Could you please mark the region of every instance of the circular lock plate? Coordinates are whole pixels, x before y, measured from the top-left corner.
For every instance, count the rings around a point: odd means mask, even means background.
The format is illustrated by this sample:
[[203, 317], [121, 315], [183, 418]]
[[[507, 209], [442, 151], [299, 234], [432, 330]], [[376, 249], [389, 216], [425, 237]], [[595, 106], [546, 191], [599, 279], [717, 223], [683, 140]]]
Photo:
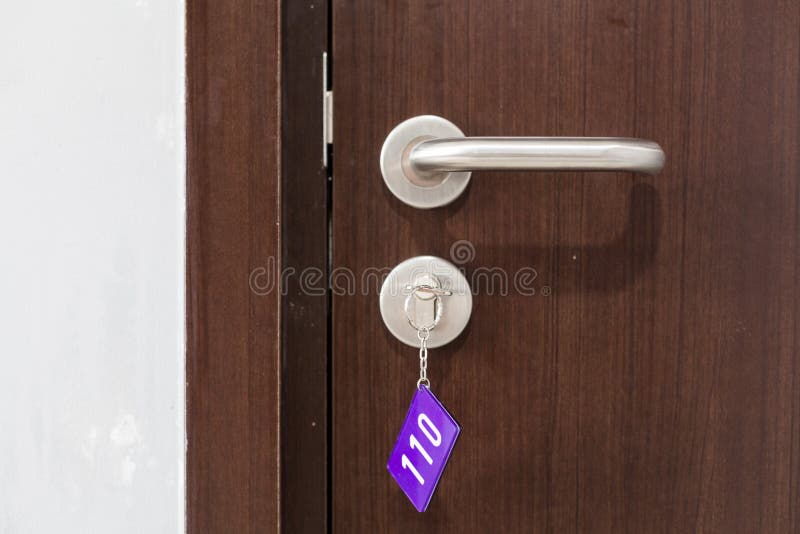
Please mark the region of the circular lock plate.
[[449, 120], [433, 115], [424, 115], [411, 118], [397, 125], [389, 134], [385, 140], [380, 154], [380, 165], [383, 178], [387, 186], [396, 197], [406, 204], [418, 208], [433, 208], [446, 205], [458, 198], [469, 184], [471, 172], [454, 172], [446, 173], [441, 180], [427, 185], [425, 178], [417, 176], [403, 163], [403, 159], [411, 149], [420, 141], [433, 138], [449, 138], [464, 137], [463, 132]]
[[435, 256], [418, 256], [402, 262], [392, 270], [384, 282], [380, 294], [380, 310], [385, 325], [394, 336], [405, 344], [419, 348], [420, 342], [417, 336], [417, 330], [410, 325], [405, 309], [405, 301], [412, 291], [407, 287], [420, 275], [428, 273], [434, 275], [440, 282], [442, 289], [452, 292], [450, 296], [442, 296], [442, 315], [437, 325], [431, 330], [427, 345], [430, 349], [443, 346], [457, 337], [464, 329], [469, 321], [472, 308], [472, 296], [470, 287], [462, 272], [454, 264]]

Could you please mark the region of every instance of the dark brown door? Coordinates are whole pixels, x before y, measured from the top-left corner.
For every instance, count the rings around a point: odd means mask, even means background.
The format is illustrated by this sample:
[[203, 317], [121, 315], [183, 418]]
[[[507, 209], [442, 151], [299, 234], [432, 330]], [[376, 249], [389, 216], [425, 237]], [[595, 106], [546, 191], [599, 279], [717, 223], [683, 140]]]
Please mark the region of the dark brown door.
[[[800, 532], [800, 355], [798, 351], [798, 244], [800, 4], [794, 1], [595, 0], [415, 0], [403, 2], [333, 0], [332, 11], [335, 117], [332, 205], [332, 267], [360, 276], [369, 269], [390, 268], [412, 256], [430, 254], [449, 259], [454, 242], [472, 247], [465, 273], [496, 267], [511, 276], [525, 267], [536, 271], [534, 296], [509, 288], [505, 296], [476, 286], [471, 323], [458, 340], [430, 353], [429, 374], [434, 391], [464, 428], [427, 513], [417, 513], [386, 471], [386, 462], [412, 396], [418, 372], [417, 352], [396, 340], [382, 324], [376, 287], [339, 288], [332, 300], [332, 527], [337, 532]], [[383, 185], [378, 156], [387, 133], [402, 120], [422, 113], [444, 116], [470, 135], [627, 136], [656, 140], [667, 154], [665, 170], [653, 177], [622, 173], [474, 172], [468, 192], [448, 207], [423, 211], [403, 204]]]

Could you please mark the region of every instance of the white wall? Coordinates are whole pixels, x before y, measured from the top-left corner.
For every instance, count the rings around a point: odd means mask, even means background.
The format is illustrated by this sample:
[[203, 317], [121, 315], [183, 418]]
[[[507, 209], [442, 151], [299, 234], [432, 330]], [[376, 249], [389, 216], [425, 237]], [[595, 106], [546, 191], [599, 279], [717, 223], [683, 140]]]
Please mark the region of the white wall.
[[0, 343], [0, 533], [182, 533], [184, 521], [184, 230], [183, 1], [179, 0], [85, 0], [77, 3], [58, 0], [10, 0], [0, 3]]

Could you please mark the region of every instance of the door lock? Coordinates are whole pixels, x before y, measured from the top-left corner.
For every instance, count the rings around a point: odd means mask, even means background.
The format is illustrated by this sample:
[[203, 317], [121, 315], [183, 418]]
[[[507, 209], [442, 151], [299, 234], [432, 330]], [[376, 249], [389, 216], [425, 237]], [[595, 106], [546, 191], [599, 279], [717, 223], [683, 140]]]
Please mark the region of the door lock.
[[430, 334], [427, 340], [427, 345], [432, 348], [447, 344], [458, 336], [466, 326], [470, 318], [472, 307], [472, 293], [464, 274], [453, 264], [441, 258], [433, 256], [418, 256], [404, 261], [394, 268], [383, 283], [380, 294], [380, 309], [383, 320], [390, 332], [401, 341], [415, 347], [419, 345], [418, 331], [428, 330]]

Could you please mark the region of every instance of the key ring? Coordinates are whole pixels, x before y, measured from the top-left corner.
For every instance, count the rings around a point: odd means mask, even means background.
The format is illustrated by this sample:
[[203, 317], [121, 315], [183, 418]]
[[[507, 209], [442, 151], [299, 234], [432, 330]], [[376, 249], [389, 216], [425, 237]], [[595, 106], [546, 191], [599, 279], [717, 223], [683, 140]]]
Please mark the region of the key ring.
[[406, 285], [405, 290], [409, 292], [404, 305], [407, 320], [411, 326], [419, 332], [423, 330], [431, 330], [438, 324], [442, 315], [443, 305], [442, 296], [452, 296], [452, 291], [442, 288], [438, 278], [430, 274], [419, 274], [413, 284]]

